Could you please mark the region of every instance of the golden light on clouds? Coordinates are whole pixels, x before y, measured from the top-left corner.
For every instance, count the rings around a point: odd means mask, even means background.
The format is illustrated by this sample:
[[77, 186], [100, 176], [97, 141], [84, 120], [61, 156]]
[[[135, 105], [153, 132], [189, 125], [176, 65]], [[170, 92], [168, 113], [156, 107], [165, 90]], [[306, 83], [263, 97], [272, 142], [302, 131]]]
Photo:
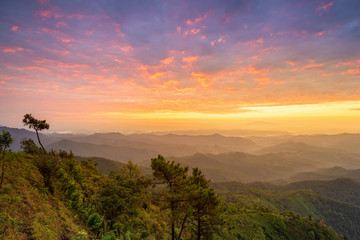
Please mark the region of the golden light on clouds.
[[[246, 128], [248, 122], [272, 121], [272, 128], [289, 131], [327, 132], [334, 131], [360, 131], [358, 126], [360, 102], [360, 53], [353, 48], [358, 42], [359, 15], [352, 10], [359, 8], [359, 4], [352, 0], [342, 4], [330, 1], [325, 3], [313, 2], [301, 3], [295, 8], [291, 2], [262, 3], [261, 9], [251, 1], [240, 2], [202, 1], [188, 5], [180, 2], [169, 2], [145, 3], [134, 6], [126, 2], [111, 1], [107, 4], [90, 0], [94, 4], [80, 5], [76, 2], [68, 4], [43, 0], [32, 4], [26, 2], [22, 9], [10, 2], [3, 5], [0, 45], [0, 114], [4, 125], [21, 127], [20, 117], [27, 111], [51, 120], [60, 131], [83, 131], [135, 131], [210, 128]], [[267, 127], [251, 125], [256, 128]]]

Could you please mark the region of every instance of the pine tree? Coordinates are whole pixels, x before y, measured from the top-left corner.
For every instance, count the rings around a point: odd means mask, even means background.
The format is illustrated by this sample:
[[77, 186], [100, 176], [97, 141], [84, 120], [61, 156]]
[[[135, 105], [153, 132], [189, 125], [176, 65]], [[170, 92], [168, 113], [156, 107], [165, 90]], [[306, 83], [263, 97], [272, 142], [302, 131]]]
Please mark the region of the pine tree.
[[190, 176], [190, 180], [191, 188], [189, 192], [189, 203], [192, 209], [192, 215], [190, 221], [192, 225], [192, 232], [196, 235], [196, 239], [200, 240], [205, 237], [205, 239], [209, 239], [212, 232], [213, 227], [218, 224], [220, 220], [218, 216], [218, 210], [220, 202], [219, 196], [215, 193], [214, 189], [209, 187], [209, 182], [198, 168], [193, 168], [192, 176]]
[[[181, 235], [188, 217], [189, 217], [188, 207], [186, 204], [188, 199], [187, 196], [188, 191], [187, 187], [189, 186], [187, 176], [188, 167], [181, 167], [180, 164], [176, 164], [173, 162], [166, 161], [163, 156], [160, 155], [156, 158], [151, 159], [151, 165], [155, 179], [159, 181], [166, 186], [161, 193], [161, 197], [163, 202], [163, 209], [170, 209], [171, 240], [181, 239]], [[175, 228], [178, 223], [180, 229], [178, 234], [175, 233]]]

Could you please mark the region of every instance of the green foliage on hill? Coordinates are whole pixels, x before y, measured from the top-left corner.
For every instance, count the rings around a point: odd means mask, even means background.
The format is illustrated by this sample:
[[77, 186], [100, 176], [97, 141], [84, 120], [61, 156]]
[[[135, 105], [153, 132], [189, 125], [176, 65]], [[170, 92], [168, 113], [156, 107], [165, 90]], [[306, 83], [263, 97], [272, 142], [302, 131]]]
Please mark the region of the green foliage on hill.
[[[105, 176], [99, 172], [93, 160], [77, 161], [72, 154], [63, 151], [47, 153], [44, 157], [51, 158], [56, 170], [50, 174], [52, 190], [46, 186], [41, 170], [36, 164], [39, 153], [27, 154], [21, 152], [11, 153], [7, 151], [5, 157], [10, 160], [4, 179], [3, 187], [0, 191], [0, 239], [147, 239], [172, 239], [172, 222], [174, 222], [174, 236], [179, 236], [182, 230], [181, 239], [323, 239], [344, 239], [332, 230], [314, 218], [303, 217], [289, 212], [282, 213], [271, 210], [266, 207], [257, 207], [241, 204], [232, 204], [222, 201], [208, 184], [207, 180], [197, 168], [190, 173], [186, 171], [177, 172], [175, 165], [162, 159], [159, 166], [154, 163], [153, 169], [155, 179], [144, 177], [136, 166], [130, 162]], [[164, 178], [169, 173], [180, 174], [180, 179], [176, 180], [177, 188], [170, 188]], [[177, 204], [176, 212], [171, 212], [171, 201]], [[200, 238], [198, 232], [200, 228]]]
[[223, 239], [242, 239], [246, 240], [261, 239], [281, 239], [286, 240], [295, 239], [320, 239], [324, 240], [333, 239], [344, 239], [334, 231], [323, 223], [308, 217], [302, 217], [299, 215], [288, 211], [281, 213], [274, 212], [271, 208], [252, 206], [244, 206], [240, 204], [229, 204], [225, 212], [226, 228], [221, 228]]
[[[359, 189], [353, 193], [346, 190], [348, 182], [353, 183], [353, 180], [345, 179], [341, 179], [327, 182], [316, 181], [308, 182], [301, 182], [284, 186], [277, 186], [266, 183], [259, 183], [245, 184], [233, 182], [225, 183], [215, 183], [211, 185], [229, 202], [235, 202], [243, 206], [253, 206], [269, 208], [275, 211], [285, 211], [289, 210], [294, 212], [303, 216], [310, 216], [318, 220], [324, 220], [326, 224], [334, 228], [339, 233], [343, 234], [349, 239], [360, 239], [360, 233], [359, 227], [360, 223], [358, 216], [360, 216], [360, 206], [350, 203], [355, 200], [353, 196], [357, 194]], [[359, 183], [355, 182], [353, 185], [349, 185], [349, 190], [353, 189]], [[336, 191], [341, 188], [343, 188], [341, 198]], [[334, 189], [332, 193], [330, 189]], [[322, 190], [321, 186], [325, 187]]]
[[64, 196], [56, 194], [55, 196], [49, 195], [43, 185], [43, 180], [32, 160], [30, 156], [23, 153], [11, 153], [7, 152], [7, 158], [12, 160], [9, 164], [4, 181], [4, 185], [0, 192], [0, 238], [3, 239], [69, 239], [82, 229], [87, 227], [76, 217], [76, 215], [71, 209], [67, 208], [65, 202], [60, 199]]
[[[111, 160], [106, 158], [98, 157], [91, 157], [90, 159], [95, 163], [98, 169], [101, 173], [106, 175], [110, 173], [111, 171], [115, 171], [127, 164]], [[150, 168], [142, 167], [137, 167], [141, 170], [141, 174], [145, 176], [151, 177], [152, 176], [152, 172]], [[75, 157], [79, 162], [83, 161], [87, 161], [89, 158], [79, 156], [75, 156]]]

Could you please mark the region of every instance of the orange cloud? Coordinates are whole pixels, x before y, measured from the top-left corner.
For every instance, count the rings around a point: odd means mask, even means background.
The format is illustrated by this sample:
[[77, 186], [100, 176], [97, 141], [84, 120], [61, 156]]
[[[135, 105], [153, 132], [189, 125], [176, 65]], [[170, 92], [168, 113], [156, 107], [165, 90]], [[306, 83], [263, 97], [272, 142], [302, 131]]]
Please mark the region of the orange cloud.
[[149, 78], [152, 79], [157, 79], [165, 75], [167, 72], [157, 72], [155, 73], [150, 75]]
[[303, 70], [313, 68], [321, 67], [325, 65], [323, 64], [309, 64], [304, 66], [300, 69]]
[[184, 62], [191, 63], [198, 60], [199, 56], [188, 56], [190, 57], [185, 57], [181, 60]]
[[173, 63], [174, 57], [173, 55], [172, 57], [166, 58], [162, 60], [161, 59], [161, 63], [166, 65], [171, 63], [172, 61]]
[[352, 61], [342, 61], [344, 62], [340, 62], [339, 64], [344, 65], [351, 65], [352, 63]]
[[177, 32], [180, 33], [181, 31], [181, 26], [177, 26]]
[[198, 73], [192, 72], [191, 75], [199, 82], [200, 82], [203, 87], [207, 87], [208, 86], [208, 82], [207, 84], [208, 76], [207, 78], [206, 74], [199, 72]]
[[255, 78], [254, 80], [258, 82], [259, 82], [260, 85], [265, 85], [269, 84], [270, 80], [270, 79], [266, 77], [262, 77], [260, 78]]
[[225, 43], [226, 42], [225, 37], [221, 37], [219, 38], [218, 38], [217, 42], [219, 43], [223, 42], [221, 43]]
[[349, 69], [341, 73], [344, 75], [349, 74], [359, 74], [360, 73], [360, 69], [358, 68], [356, 69]]
[[296, 65], [295, 64], [295, 62], [289, 61], [286, 62], [286, 63], [292, 66]]
[[253, 66], [250, 64], [249, 66], [248, 64], [246, 71], [248, 74], [255, 75], [260, 75], [264, 76], [268, 74], [269, 72], [269, 70], [267, 69], [257, 69]]

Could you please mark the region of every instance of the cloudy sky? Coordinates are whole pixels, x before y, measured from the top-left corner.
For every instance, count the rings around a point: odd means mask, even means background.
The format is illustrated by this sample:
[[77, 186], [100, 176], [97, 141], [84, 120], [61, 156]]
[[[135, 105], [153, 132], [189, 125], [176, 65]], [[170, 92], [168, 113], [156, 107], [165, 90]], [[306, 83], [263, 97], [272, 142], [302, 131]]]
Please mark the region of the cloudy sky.
[[36, 118], [49, 120], [52, 131], [92, 132], [97, 131], [140, 131], [217, 128], [243, 128], [256, 122], [271, 126], [277, 130], [316, 132], [347, 131], [360, 131], [360, 2], [356, 0], [315, 1], [309, 0], [232, 0], [177, 1], [173, 0], [156, 1], [86, 0], [1, 0], [0, 8], [0, 125], [21, 127], [22, 116], [26, 113], [32, 113]]

